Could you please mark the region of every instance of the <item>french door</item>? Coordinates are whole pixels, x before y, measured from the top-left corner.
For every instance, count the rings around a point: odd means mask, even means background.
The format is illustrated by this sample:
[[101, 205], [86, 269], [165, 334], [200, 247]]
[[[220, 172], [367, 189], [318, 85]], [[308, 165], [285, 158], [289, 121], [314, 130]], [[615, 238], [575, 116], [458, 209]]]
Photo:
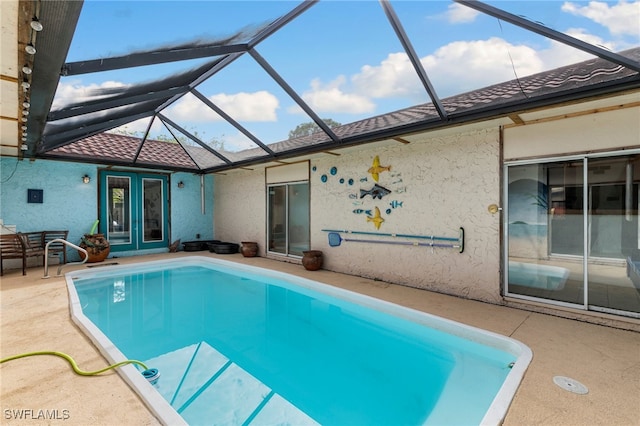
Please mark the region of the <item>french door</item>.
[[168, 211], [167, 176], [161, 175], [128, 172], [100, 171], [100, 228], [110, 242], [111, 251], [118, 251], [139, 250], [164, 247], [168, 247]]

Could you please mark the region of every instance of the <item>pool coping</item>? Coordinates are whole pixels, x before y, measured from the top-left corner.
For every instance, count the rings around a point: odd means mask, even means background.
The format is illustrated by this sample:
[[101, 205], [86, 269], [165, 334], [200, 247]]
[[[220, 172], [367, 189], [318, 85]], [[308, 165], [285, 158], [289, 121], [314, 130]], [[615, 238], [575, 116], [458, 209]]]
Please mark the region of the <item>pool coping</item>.
[[[177, 259], [148, 261], [112, 266], [107, 270], [89, 270], [69, 272], [65, 276], [69, 298], [69, 305], [72, 320], [110, 362], [116, 363], [128, 360], [102, 331], [91, 322], [84, 314], [73, 280], [77, 278], [85, 278], [111, 275], [115, 271], [124, 269], [137, 271], [154, 270], [153, 266], [167, 267], [175, 264], [183, 266], [191, 262], [195, 264], [202, 262], [223, 265], [231, 269], [248, 272], [259, 272], [265, 275], [287, 281], [294, 279], [296, 285], [301, 284], [303, 288], [317, 290], [326, 295], [336, 297], [362, 306], [416, 322], [444, 332], [509, 352], [517, 358], [482, 420], [480, 424], [497, 425], [502, 423], [526, 372], [533, 358], [533, 353], [529, 347], [518, 340], [496, 333], [363, 294], [287, 273], [215, 258], [194, 255]], [[117, 369], [122, 378], [136, 392], [147, 407], [163, 424], [178, 425], [188, 424], [177, 412], [141, 374], [133, 365], [129, 364]]]
[[[177, 412], [143, 376], [139, 370], [131, 364], [118, 367], [116, 371], [141, 399], [147, 407], [160, 422], [166, 425], [189, 425]], [[73, 283], [73, 276], [82, 275], [85, 271], [75, 271], [65, 275], [67, 286], [71, 319], [91, 341], [108, 361], [113, 364], [129, 360], [90, 319], [84, 315], [78, 294]], [[108, 270], [112, 271], [117, 267], [113, 267]], [[122, 265], [124, 270], [128, 265]]]

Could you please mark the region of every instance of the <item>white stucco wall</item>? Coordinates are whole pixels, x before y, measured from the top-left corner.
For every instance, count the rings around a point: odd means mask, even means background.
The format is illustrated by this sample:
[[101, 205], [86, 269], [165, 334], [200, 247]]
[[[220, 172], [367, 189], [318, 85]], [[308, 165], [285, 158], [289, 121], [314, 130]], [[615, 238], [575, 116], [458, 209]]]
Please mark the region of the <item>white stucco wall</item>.
[[[499, 247], [499, 215], [490, 214], [486, 208], [493, 203], [499, 204], [500, 186], [499, 137], [498, 129], [488, 131], [473, 132], [374, 149], [367, 147], [338, 156], [328, 155], [311, 161], [310, 187], [311, 195], [311, 248], [324, 251], [324, 269], [493, 302], [499, 301], [500, 254]], [[215, 178], [215, 237], [238, 242], [249, 238], [261, 242], [260, 253], [264, 255], [266, 204], [264, 170], [235, 172]], [[458, 237], [460, 227], [464, 227], [466, 235], [465, 250], [461, 255], [457, 249], [399, 245], [344, 242], [338, 247], [329, 247], [327, 229]], [[381, 199], [359, 198], [360, 189], [370, 189], [375, 182], [367, 171], [378, 154], [382, 166], [391, 166], [391, 172], [381, 172], [378, 183], [393, 192]], [[384, 220], [379, 230], [366, 220], [367, 215], [354, 213], [354, 209], [373, 210], [377, 205]], [[343, 238], [385, 240], [390, 239], [375, 236], [342, 234]], [[390, 204], [394, 200], [403, 203], [401, 207], [392, 208]], [[395, 241], [427, 242], [415, 239], [396, 239]], [[337, 169], [336, 175], [331, 174], [332, 167]], [[326, 182], [322, 182], [322, 174], [327, 176]]]
[[[499, 133], [495, 131], [463, 134], [374, 150], [366, 149], [352, 154], [335, 157], [328, 156], [311, 163], [317, 170], [311, 174], [311, 246], [325, 251], [325, 268], [400, 284], [495, 302], [499, 297], [499, 215], [491, 215], [487, 209], [488, 204], [499, 203]], [[461, 226], [465, 229], [466, 239], [464, 252], [449, 248], [344, 242], [338, 247], [329, 247], [325, 229], [344, 229], [357, 231], [457, 237]], [[369, 195], [362, 199], [349, 198], [349, 194], [359, 194], [359, 189], [370, 189], [375, 183], [367, 172], [377, 154], [383, 166], [391, 166], [391, 171], [380, 173], [379, 184], [393, 192], [380, 200], [373, 200]], [[352, 213], [357, 208], [368, 210], [377, 206], [385, 220], [378, 231], [365, 215]], [[385, 240], [390, 239], [359, 235], [343, 234], [343, 238]], [[402, 207], [392, 208], [390, 203], [395, 200], [403, 203]], [[330, 176], [330, 168], [336, 166], [338, 171], [335, 176]], [[321, 181], [322, 174], [328, 174], [327, 184]], [[349, 177], [356, 181], [352, 187], [348, 185]], [[341, 176], [347, 179], [345, 184], [338, 183]], [[414, 239], [397, 239], [397, 241], [423, 241]], [[366, 176], [367, 182], [359, 182]], [[385, 213], [391, 207], [391, 214]], [[361, 201], [362, 205], [353, 204]]]
[[265, 256], [265, 248], [266, 199], [265, 186], [265, 173], [263, 168], [259, 168], [253, 171], [235, 171], [228, 174], [215, 174], [214, 196], [215, 204], [214, 216], [215, 238], [227, 242], [234, 242], [239, 244], [243, 241], [254, 241], [259, 243], [259, 255]]

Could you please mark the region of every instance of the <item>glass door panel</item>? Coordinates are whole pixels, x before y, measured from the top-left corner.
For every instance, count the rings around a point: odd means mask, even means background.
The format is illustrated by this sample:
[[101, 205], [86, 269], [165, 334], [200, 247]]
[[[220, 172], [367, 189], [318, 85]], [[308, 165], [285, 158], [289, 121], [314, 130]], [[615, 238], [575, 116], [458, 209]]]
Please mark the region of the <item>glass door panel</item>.
[[304, 251], [309, 250], [310, 242], [310, 238], [309, 219], [310, 215], [309, 194], [309, 187], [308, 183], [300, 183], [296, 184], [292, 184], [288, 186], [288, 211], [289, 225], [288, 242], [289, 254], [298, 256], [302, 256]]
[[284, 184], [279, 186], [270, 186], [268, 189], [268, 233], [269, 251], [283, 254], [287, 254], [287, 248], [286, 229], [287, 223], [286, 192], [287, 188]]
[[584, 276], [582, 255], [584, 251], [583, 186], [582, 162], [564, 162], [562, 163], [536, 164], [508, 167], [507, 208], [508, 261], [506, 289], [508, 293], [557, 301], [565, 303], [584, 305]]
[[640, 155], [628, 156], [595, 160], [589, 160], [588, 172], [589, 188], [588, 230], [589, 234], [588, 279], [588, 302], [591, 307], [640, 313], [640, 259], [639, 255], [640, 241], [638, 221], [640, 170]]
[[124, 176], [107, 176], [106, 180], [107, 184], [107, 205], [108, 216], [107, 237], [111, 245], [124, 244], [131, 244], [132, 240], [131, 213], [131, 178]]
[[143, 239], [144, 243], [162, 241], [164, 238], [163, 232], [164, 214], [163, 189], [162, 180], [158, 179], [143, 178], [143, 215], [144, 219], [143, 226]]

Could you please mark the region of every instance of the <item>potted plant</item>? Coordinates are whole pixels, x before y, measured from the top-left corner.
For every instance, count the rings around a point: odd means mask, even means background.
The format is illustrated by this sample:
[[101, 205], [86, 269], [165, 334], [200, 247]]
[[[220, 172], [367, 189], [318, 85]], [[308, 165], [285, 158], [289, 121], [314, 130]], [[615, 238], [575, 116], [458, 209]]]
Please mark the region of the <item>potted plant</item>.
[[[82, 236], [79, 246], [87, 251], [88, 256], [87, 263], [91, 263], [100, 262], [106, 259], [110, 252], [110, 243], [102, 233], [96, 233], [99, 220], [96, 220], [93, 225], [90, 232]], [[79, 252], [81, 259], [84, 259], [84, 253]]]

